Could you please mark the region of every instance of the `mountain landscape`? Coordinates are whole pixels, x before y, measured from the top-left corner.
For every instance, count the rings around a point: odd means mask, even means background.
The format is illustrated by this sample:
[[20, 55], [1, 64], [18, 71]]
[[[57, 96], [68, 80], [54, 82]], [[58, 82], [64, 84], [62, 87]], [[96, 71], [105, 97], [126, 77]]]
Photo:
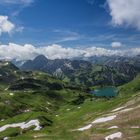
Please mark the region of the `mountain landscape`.
[[45, 57], [46, 56], [40, 55], [33, 60], [26, 61], [24, 64], [19, 66], [22, 70], [33, 70], [47, 72], [66, 82], [72, 82], [76, 84], [81, 84], [89, 86], [96, 85], [120, 85], [130, 81], [139, 73], [140, 69], [140, 61], [139, 56], [134, 57], [136, 58], [126, 57], [108, 57], [88, 58], [90, 59], [86, 61], [84, 60], [76, 60], [60, 59], [50, 60]]
[[[135, 139], [139, 139], [139, 106], [140, 98], [139, 92], [140, 88], [139, 63], [139, 59], [126, 59], [119, 58], [118, 61], [108, 58], [106, 62], [100, 63], [94, 63], [90, 61], [80, 60], [69, 60], [64, 59], [50, 60], [41, 55], [32, 60], [27, 61], [22, 65], [18, 67], [13, 64], [12, 62], [4, 60], [0, 62], [0, 89], [1, 93], [0, 100], [0, 108], [1, 112], [0, 117], [0, 139], [12, 139], [16, 140], [23, 139], [40, 139], [38, 140], [47, 139], [86, 139], [103, 139], [116, 130], [118, 130], [125, 140], [130, 138]], [[118, 94], [116, 97], [112, 98], [108, 96], [100, 98], [89, 92], [99, 86], [117, 86]], [[105, 118], [104, 122], [100, 121], [96, 124], [96, 121]], [[131, 117], [132, 112], [136, 117]], [[111, 79], [110, 75], [115, 79]], [[130, 133], [126, 133], [128, 129]], [[108, 65], [112, 63], [115, 65]], [[80, 81], [78, 83], [74, 80]], [[113, 116], [115, 118], [110, 120]], [[76, 77], [78, 79], [72, 79]]]
[[140, 0], [0, 0], [0, 140], [140, 140]]

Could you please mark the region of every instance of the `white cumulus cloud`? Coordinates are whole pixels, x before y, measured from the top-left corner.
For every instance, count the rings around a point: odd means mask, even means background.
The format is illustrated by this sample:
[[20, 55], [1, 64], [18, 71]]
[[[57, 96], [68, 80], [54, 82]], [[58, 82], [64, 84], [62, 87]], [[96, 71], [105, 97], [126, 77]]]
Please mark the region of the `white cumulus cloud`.
[[120, 42], [112, 42], [111, 44], [112, 48], [119, 48], [123, 46], [124, 45]]
[[140, 29], [140, 0], [107, 0], [108, 5], [110, 10], [110, 14], [112, 17], [112, 24], [116, 26], [117, 25], [121, 25], [130, 26], [138, 29], [139, 31]]
[[47, 58], [51, 59], [55, 59], [59, 58], [57, 59], [67, 58], [71, 58], [79, 56], [83, 54], [84, 52], [84, 50], [73, 48], [65, 48], [59, 45], [55, 44], [52, 45], [44, 47], [37, 48], [37, 52], [40, 54], [42, 54], [46, 56]]
[[37, 55], [36, 52], [36, 48], [33, 46], [29, 44], [26, 44], [22, 46], [23, 45], [13, 44], [15, 43], [10, 43], [7, 45], [0, 45], [0, 58], [3, 59], [14, 59], [23, 60], [27, 60], [32, 58]]
[[114, 55], [119, 56], [132, 56], [140, 54], [140, 48], [135, 48], [123, 50], [117, 49], [113, 50], [99, 47], [95, 47], [81, 48], [66, 48], [56, 44], [51, 45], [42, 47], [36, 47], [30, 44], [20, 45], [12, 43], [7, 44], [9, 45], [0, 45], [0, 59], [10, 59], [25, 60], [34, 59], [36, 56], [41, 54], [45, 56], [49, 59], [68, 59], [76, 57], [83, 57], [83, 58], [95, 56], [110, 56]]
[[12, 22], [9, 21], [8, 16], [4, 16], [0, 15], [0, 35], [3, 33], [10, 33], [12, 31], [14, 31], [12, 30], [16, 27], [15, 26]]

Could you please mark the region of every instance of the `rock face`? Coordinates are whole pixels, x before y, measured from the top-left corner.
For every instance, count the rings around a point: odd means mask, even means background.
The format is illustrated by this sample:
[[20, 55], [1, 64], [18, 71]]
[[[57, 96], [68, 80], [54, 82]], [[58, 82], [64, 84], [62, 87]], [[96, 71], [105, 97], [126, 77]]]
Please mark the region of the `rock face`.
[[78, 84], [89, 85], [87, 86], [96, 85], [120, 85], [127, 82], [132, 80], [137, 74], [140, 70], [140, 61], [139, 56], [138, 56], [134, 58], [114, 57], [106, 57], [93, 59], [93, 58], [88, 59], [88, 61], [82, 60], [76, 60], [60, 59], [50, 60], [45, 57], [46, 56], [40, 55], [33, 60], [30, 60], [26, 62], [21, 66], [19, 67], [23, 70], [35, 70], [40, 71], [47, 72], [66, 82], [70, 82]]
[[98, 57], [92, 57], [87, 59], [87, 61], [92, 62], [90, 63], [104, 65], [114, 68], [120, 72], [121, 73], [122, 73], [134, 76], [135, 74], [136, 76], [136, 73], [140, 71], [140, 55], [133, 57], [126, 57], [114, 56], [106, 57], [108, 56]]
[[50, 60], [45, 57], [46, 56], [40, 55], [38, 56], [33, 60], [32, 61], [30, 60], [24, 63], [20, 68], [24, 70], [40, 70], [45, 72], [54, 73], [61, 70], [66, 73], [72, 72], [73, 70], [78, 69], [83, 65], [84, 66], [92, 65], [89, 63], [91, 62], [76, 60], [71, 61], [73, 60], [64, 59], [60, 59]]
[[15, 74], [19, 69], [14, 65], [10, 62], [6, 61], [0, 61], [0, 82], [10, 82], [14, 80], [16, 78]]

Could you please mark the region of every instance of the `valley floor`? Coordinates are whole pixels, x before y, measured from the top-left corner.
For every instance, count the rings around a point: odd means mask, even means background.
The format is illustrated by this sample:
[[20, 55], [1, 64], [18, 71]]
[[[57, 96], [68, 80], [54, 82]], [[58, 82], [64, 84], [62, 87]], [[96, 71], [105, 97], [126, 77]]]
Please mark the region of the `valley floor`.
[[[11, 136], [9, 139], [12, 140], [30, 140], [34, 139], [41, 140], [108, 140], [118, 138], [116, 139], [126, 140], [130, 139], [131, 140], [139, 140], [140, 136], [140, 93], [138, 93], [133, 95], [129, 94], [126, 96], [121, 95], [118, 97], [110, 100], [104, 99], [95, 99], [92, 101], [88, 99], [85, 102], [85, 103], [78, 106], [71, 105], [67, 105], [63, 106], [57, 111], [52, 116], [54, 122], [52, 126], [48, 126], [43, 129], [39, 131], [30, 131], [14, 137]], [[3, 136], [9, 133], [8, 131], [12, 131], [18, 128], [13, 128], [13, 130], [12, 129], [8, 129], [1, 133], [0, 131], [0, 136], [3, 135]], [[4, 124], [4, 120], [3, 122], [0, 122], [0, 125]], [[13, 122], [9, 118], [8, 122]], [[31, 113], [27, 112], [27, 116], [29, 117], [28, 115]]]

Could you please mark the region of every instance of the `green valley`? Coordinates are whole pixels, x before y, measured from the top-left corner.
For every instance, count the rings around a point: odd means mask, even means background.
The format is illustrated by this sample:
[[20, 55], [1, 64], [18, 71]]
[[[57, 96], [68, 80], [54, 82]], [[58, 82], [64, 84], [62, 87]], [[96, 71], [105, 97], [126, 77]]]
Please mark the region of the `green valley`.
[[[22, 71], [15, 67], [10, 68], [12, 64], [9, 61], [6, 67], [3, 61], [0, 68], [2, 70], [1, 75], [4, 73], [8, 73], [5, 80], [5, 76], [2, 76], [1, 77], [2, 80], [0, 85], [0, 111], [1, 109], [0, 118], [0, 138], [2, 139], [6, 138], [12, 140], [30, 140], [34, 139], [43, 140], [79, 140], [83, 139], [89, 140], [93, 139], [97, 140], [104, 139], [110, 134], [117, 132], [121, 132], [121, 137], [124, 139], [139, 139], [140, 133], [139, 129], [140, 125], [139, 119], [140, 97], [140, 77], [139, 75], [132, 81], [124, 85], [118, 87], [119, 93], [117, 97], [113, 98], [97, 98], [89, 93], [89, 88], [72, 85], [72, 84], [63, 82], [46, 73], [40, 72], [26, 72]], [[112, 120], [103, 122], [95, 124], [91, 123], [97, 119], [114, 116], [112, 115], [117, 116]], [[33, 124], [32, 122], [30, 125], [30, 121], [37, 121], [38, 119], [40, 128], [38, 131], [33, 129], [37, 128], [37, 123]], [[13, 77], [14, 80], [6, 80]], [[108, 128], [113, 126], [117, 126], [110, 129]], [[27, 123], [30, 126], [25, 127]], [[19, 123], [23, 123], [21, 127]], [[8, 127], [7, 125], [13, 125]]]

